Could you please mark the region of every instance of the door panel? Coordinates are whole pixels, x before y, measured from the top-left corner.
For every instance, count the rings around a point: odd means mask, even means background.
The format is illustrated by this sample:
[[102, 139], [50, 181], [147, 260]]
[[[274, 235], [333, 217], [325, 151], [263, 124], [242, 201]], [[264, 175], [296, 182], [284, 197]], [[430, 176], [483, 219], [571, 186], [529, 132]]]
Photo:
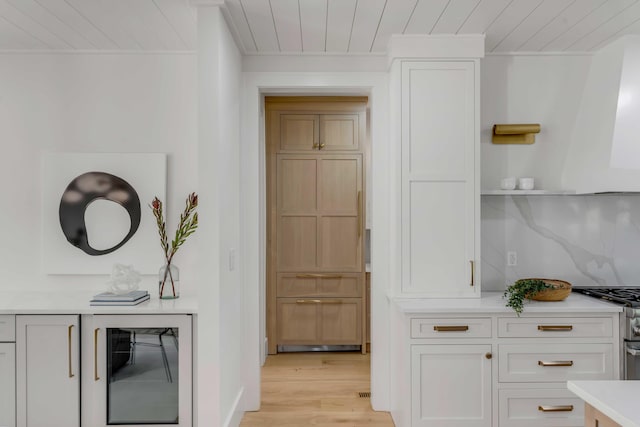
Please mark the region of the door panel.
[[345, 344], [360, 344], [362, 339], [361, 337], [362, 329], [361, 325], [362, 313], [361, 298], [355, 299], [345, 299], [336, 304], [329, 303], [320, 305], [320, 314], [321, 320], [320, 324], [321, 328], [322, 341], [336, 345]]
[[357, 209], [358, 191], [361, 190], [360, 185], [360, 157], [352, 157], [350, 158], [338, 158], [322, 159], [319, 182], [319, 188], [321, 208], [321, 212], [334, 213], [349, 213], [352, 215], [357, 213]]
[[314, 145], [318, 143], [319, 139], [318, 135], [319, 133], [319, 119], [318, 115], [295, 114], [282, 114], [280, 117], [280, 150], [303, 151], [309, 151], [317, 149]]
[[321, 219], [321, 228], [322, 232], [321, 237], [321, 268], [325, 271], [360, 271], [361, 267], [360, 244], [361, 236], [358, 236], [358, 217], [326, 216]]
[[318, 318], [317, 311], [318, 307], [314, 304], [298, 303], [296, 299], [284, 299], [282, 298], [278, 300], [278, 338], [277, 342], [279, 345], [294, 344], [302, 345], [311, 344], [319, 343], [318, 328]]
[[15, 365], [15, 343], [0, 343], [0, 426], [14, 427], [16, 425], [15, 410], [15, 406], [16, 402], [15, 397], [16, 392], [15, 387], [16, 366]]
[[322, 114], [320, 117], [320, 143], [325, 145], [320, 148], [326, 151], [336, 150], [359, 150], [359, 118], [358, 114], [344, 114], [334, 115]]
[[281, 273], [278, 276], [277, 297], [297, 297], [330, 296], [353, 297], [360, 297], [362, 294], [361, 274], [357, 273], [303, 274]]
[[317, 159], [301, 158], [302, 159], [291, 158], [281, 158], [279, 164], [279, 171], [278, 190], [277, 194], [280, 213], [292, 212], [299, 213], [315, 213], [317, 208]]
[[307, 270], [312, 271], [317, 270], [317, 219], [315, 216], [309, 217], [301, 217], [287, 216], [280, 219], [278, 230], [278, 261], [279, 271], [302, 271]]

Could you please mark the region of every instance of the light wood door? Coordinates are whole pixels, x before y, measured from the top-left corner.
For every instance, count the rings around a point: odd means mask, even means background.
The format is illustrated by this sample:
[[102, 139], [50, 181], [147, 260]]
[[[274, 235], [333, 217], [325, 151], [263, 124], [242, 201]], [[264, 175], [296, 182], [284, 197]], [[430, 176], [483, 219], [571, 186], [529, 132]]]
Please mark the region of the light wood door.
[[362, 157], [358, 155], [329, 155], [317, 156], [282, 154], [277, 156], [277, 272], [362, 272], [363, 201], [362, 188]]
[[319, 149], [319, 131], [320, 119], [318, 114], [280, 114], [278, 122], [279, 128], [279, 145], [280, 151], [310, 151]]
[[362, 298], [278, 298], [278, 345], [362, 345]]
[[474, 61], [448, 62], [407, 61], [402, 64], [402, 266], [402, 293], [417, 297], [479, 297], [479, 195], [476, 181], [478, 177], [477, 104], [477, 85]]
[[79, 320], [78, 315], [17, 315], [16, 320], [16, 380], [17, 427], [72, 427], [80, 425]]
[[365, 113], [357, 114], [321, 114], [319, 117], [319, 130], [320, 142], [319, 149], [323, 151], [356, 151], [360, 149], [360, 135], [364, 133], [365, 126], [364, 119]]
[[487, 427], [491, 426], [491, 392], [492, 388], [491, 381], [491, 344], [479, 344], [475, 345], [411, 345], [411, 371], [412, 427]]
[[12, 427], [16, 427], [15, 408], [16, 401], [15, 396], [16, 391], [15, 388], [15, 343], [0, 343], [0, 426]]

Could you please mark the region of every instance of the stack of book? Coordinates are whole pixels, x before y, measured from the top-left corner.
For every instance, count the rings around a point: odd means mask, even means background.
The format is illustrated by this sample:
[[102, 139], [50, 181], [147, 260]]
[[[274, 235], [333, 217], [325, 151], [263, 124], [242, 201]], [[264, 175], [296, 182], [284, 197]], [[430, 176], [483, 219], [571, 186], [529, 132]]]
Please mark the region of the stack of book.
[[123, 294], [117, 294], [109, 292], [105, 292], [95, 295], [90, 302], [90, 306], [130, 306], [139, 304], [147, 300], [149, 300], [150, 296], [146, 290], [136, 290]]

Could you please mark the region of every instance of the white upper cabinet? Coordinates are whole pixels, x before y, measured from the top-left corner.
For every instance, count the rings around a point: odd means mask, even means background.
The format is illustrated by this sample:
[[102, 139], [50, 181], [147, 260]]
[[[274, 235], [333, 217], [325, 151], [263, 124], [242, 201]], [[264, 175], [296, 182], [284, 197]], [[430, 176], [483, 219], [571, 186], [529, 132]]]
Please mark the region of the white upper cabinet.
[[478, 60], [452, 61], [401, 61], [401, 178], [402, 280], [401, 293], [407, 296], [426, 297], [476, 297], [480, 295], [479, 254], [478, 130]]

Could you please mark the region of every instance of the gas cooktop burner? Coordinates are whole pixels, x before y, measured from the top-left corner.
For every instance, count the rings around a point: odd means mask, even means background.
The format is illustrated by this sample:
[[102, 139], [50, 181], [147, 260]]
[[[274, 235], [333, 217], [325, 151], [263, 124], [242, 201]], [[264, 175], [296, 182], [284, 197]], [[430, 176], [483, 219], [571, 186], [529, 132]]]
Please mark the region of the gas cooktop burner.
[[640, 287], [617, 287], [613, 288], [597, 287], [574, 287], [573, 291], [597, 298], [603, 299], [629, 307], [640, 307]]

